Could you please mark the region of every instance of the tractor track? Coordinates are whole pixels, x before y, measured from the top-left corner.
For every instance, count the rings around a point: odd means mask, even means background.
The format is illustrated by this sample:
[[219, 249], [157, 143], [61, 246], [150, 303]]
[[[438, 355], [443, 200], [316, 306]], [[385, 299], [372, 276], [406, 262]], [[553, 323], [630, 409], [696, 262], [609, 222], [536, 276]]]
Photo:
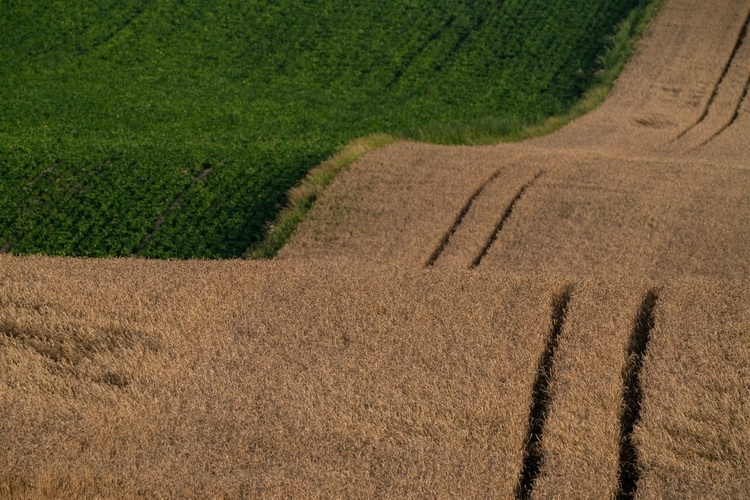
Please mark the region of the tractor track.
[[472, 261], [468, 268], [472, 269], [478, 267], [492, 246], [498, 238], [501, 231], [511, 215], [516, 205], [521, 199], [529, 188], [541, 177], [544, 175], [544, 171], [539, 171], [534, 177], [534, 178], [522, 186], [511, 201], [502, 216], [496, 224], [492, 232], [479, 253]]
[[[719, 78], [714, 85], [709, 98], [706, 103], [702, 112], [697, 120], [675, 137], [673, 142], [682, 138], [693, 129], [701, 124], [707, 117], [715, 100], [719, 94], [719, 90], [727, 77], [743, 44], [747, 43], [748, 28], [750, 25], [750, 11], [748, 11], [745, 21]], [[718, 131], [705, 142], [708, 142], [722, 131]], [[745, 87], [745, 96], [747, 92], [747, 84]], [[740, 98], [740, 103], [743, 101]]]
[[559, 344], [559, 340], [564, 327], [573, 289], [572, 286], [567, 286], [553, 298], [552, 303], [551, 326], [545, 350], [538, 364], [536, 377], [532, 392], [533, 397], [530, 410], [524, 448], [524, 459], [516, 491], [516, 498], [521, 499], [531, 498], [535, 481], [538, 477], [543, 458], [541, 444], [551, 401], [549, 391], [549, 387], [553, 376], [555, 352]]
[[482, 194], [486, 187], [497, 179], [502, 172], [502, 169], [497, 170], [475, 190], [461, 209], [449, 230], [445, 234], [436, 248], [426, 262], [425, 267], [433, 267], [448, 244], [451, 238], [455, 233], [472, 207], [477, 198]]
[[657, 290], [650, 290], [644, 297], [634, 324], [629, 345], [627, 349], [627, 361], [625, 370], [623, 374], [623, 405], [620, 422], [619, 483], [618, 499], [630, 499], [635, 497], [640, 476], [639, 455], [633, 436], [635, 427], [640, 422], [643, 397], [641, 374], [651, 334], [655, 324], [654, 312], [659, 298]]

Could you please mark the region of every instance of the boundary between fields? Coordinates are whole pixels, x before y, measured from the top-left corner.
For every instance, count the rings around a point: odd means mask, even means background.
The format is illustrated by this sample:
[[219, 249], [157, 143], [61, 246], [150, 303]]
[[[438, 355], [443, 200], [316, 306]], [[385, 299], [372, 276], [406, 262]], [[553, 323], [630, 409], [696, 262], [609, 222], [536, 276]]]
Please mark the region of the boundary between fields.
[[397, 141], [394, 136], [383, 134], [373, 134], [352, 141], [333, 156], [314, 167], [301, 182], [287, 193], [287, 205], [279, 213], [275, 220], [268, 225], [265, 237], [247, 249], [243, 257], [254, 259], [272, 259], [288, 240], [296, 228], [305, 218], [312, 205], [340, 172], [369, 152]]
[[[503, 135], [488, 137], [481, 133], [476, 136], [467, 137], [460, 144], [496, 144], [502, 142], [517, 142], [549, 134], [596, 108], [606, 99], [615, 81], [628, 61], [649, 22], [656, 16], [664, 0], [650, 0], [647, 4], [634, 8], [619, 25], [610, 39], [611, 44], [603, 56], [604, 66], [590, 87], [567, 112], [552, 116], [538, 124], [526, 126]], [[287, 192], [287, 203], [274, 220], [267, 224], [267, 229], [261, 240], [249, 246], [242, 257], [251, 259], [272, 259], [287, 242], [297, 227], [303, 220], [316, 199], [342, 170], [365, 154], [375, 149], [403, 140], [419, 140], [413, 136], [403, 135], [374, 134], [353, 140], [327, 160], [315, 166], [299, 184]], [[440, 137], [428, 138], [424, 142], [441, 143]]]

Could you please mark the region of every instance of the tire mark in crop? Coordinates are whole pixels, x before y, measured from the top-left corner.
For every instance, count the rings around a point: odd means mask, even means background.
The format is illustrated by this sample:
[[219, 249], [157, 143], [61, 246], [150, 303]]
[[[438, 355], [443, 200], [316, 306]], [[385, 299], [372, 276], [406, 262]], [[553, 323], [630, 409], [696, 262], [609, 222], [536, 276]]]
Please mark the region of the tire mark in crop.
[[[389, 89], [399, 81], [407, 69], [427, 48], [432, 43], [439, 39], [441, 36], [452, 28], [457, 19], [457, 14], [452, 14], [448, 20], [421, 45], [407, 57], [405, 61], [395, 72], [391, 80], [385, 86], [385, 90]], [[446, 59], [456, 54], [465, 43], [470, 35], [481, 27], [488, 17], [483, 15], [478, 17], [472, 26], [460, 33], [457, 40], [446, 54]], [[473, 8], [473, 2], [469, 2], [464, 6], [468, 9]], [[494, 8], [500, 8], [504, 2], [499, 0]], [[437, 69], [439, 70], [445, 62], [437, 61]]]
[[134, 11], [131, 16], [127, 18], [118, 26], [111, 32], [100, 41], [95, 43], [92, 48], [92, 49], [106, 45], [121, 33], [127, 28], [138, 18], [142, 16], [145, 12], [147, 8], [146, 6], [138, 6]]
[[212, 170], [213, 166], [205, 164], [201, 172], [196, 176], [188, 187], [176, 196], [172, 202], [168, 207], [155, 222], [152, 228], [141, 240], [132, 252], [131, 256], [135, 256], [138, 252], [144, 248], [153, 237], [157, 231], [173, 211], [178, 208], [187, 192], [204, 179]]
[[638, 455], [633, 438], [634, 427], [639, 423], [643, 396], [640, 375], [651, 332], [655, 325], [654, 312], [659, 293], [655, 290], [650, 290], [644, 297], [634, 324], [627, 352], [627, 359], [625, 369], [623, 373], [623, 405], [620, 417], [619, 483], [618, 499], [630, 499], [635, 497], [639, 478]]
[[497, 179], [501, 173], [503, 169], [498, 169], [486, 180], [477, 188], [467, 201], [460, 211], [449, 230], [445, 234], [439, 244], [429, 257], [424, 267], [429, 267], [433, 266], [444, 250], [450, 239], [455, 233], [476, 200], [486, 188], [489, 185]]
[[516, 499], [527, 499], [531, 497], [536, 479], [538, 477], [543, 458], [541, 444], [550, 402], [549, 386], [553, 375], [554, 356], [559, 343], [559, 339], [564, 326], [571, 299], [573, 287], [570, 284], [553, 297], [552, 303], [551, 326], [545, 350], [537, 366], [537, 371], [532, 394], [533, 398], [529, 416], [524, 448], [524, 459], [516, 490]]
[[[76, 203], [80, 202], [81, 195], [89, 186], [94, 185], [96, 179], [98, 179], [97, 175], [103, 171], [107, 167], [111, 166], [116, 158], [109, 158], [96, 165], [91, 173], [79, 175], [72, 179], [79, 179], [67, 190], [66, 194], [68, 195], [64, 204], [56, 208], [57, 214], [69, 213], [70, 208]], [[35, 198], [34, 203], [39, 203], [40, 197]]]
[[[35, 195], [33, 188], [47, 174], [61, 166], [60, 162], [53, 163], [25, 184], [19, 188], [25, 192], [17, 191], [18, 196], [34, 195], [22, 200], [25, 210], [11, 215], [6, 223], [9, 234], [9, 239], [4, 246], [0, 248], [0, 253], [9, 253], [11, 248], [26, 238], [25, 233], [20, 233], [17, 224], [25, 215], [32, 214], [31, 217], [46, 216], [57, 216], [70, 212], [71, 207], [80, 202], [82, 193], [93, 183], [92, 176], [113, 164], [114, 158], [109, 158], [103, 160], [92, 169], [94, 173], [84, 170], [80, 172], [70, 172], [65, 170], [70, 169], [76, 170], [72, 164], [65, 165], [62, 172], [57, 171], [57, 177], [49, 189], [37, 190]], [[76, 241], [82, 240], [80, 235]]]
[[[489, 13], [484, 12], [483, 15], [478, 15], [471, 26], [459, 33], [458, 38], [451, 48], [447, 51], [447, 55], [443, 60], [438, 62], [434, 70], [439, 71], [447, 61], [458, 54], [469, 38], [473, 33], [479, 30], [489, 17]], [[504, 1], [498, 1], [494, 7], [499, 8], [503, 6]], [[467, 8], [470, 8], [467, 4]]]
[[710, 137], [708, 139], [701, 143], [699, 147], [705, 146], [707, 144], [712, 141], [721, 134], [733, 125], [738, 118], [740, 113], [741, 108], [743, 103], [747, 97], [750, 90], [750, 76], [749, 74], [742, 95], [739, 100], [735, 108], [732, 118], [723, 126]]
[[471, 34], [476, 31], [479, 30], [486, 20], [488, 16], [480, 16], [472, 25], [471, 27], [460, 34], [458, 39], [451, 49], [448, 53], [450, 57], [457, 54], [466, 42]]
[[412, 65], [419, 55], [423, 53], [430, 44], [438, 39], [444, 33], [450, 29], [456, 19], [456, 15], [454, 14], [435, 32], [430, 37], [405, 59], [404, 63], [394, 72], [394, 76], [385, 86], [386, 91], [394, 86], [401, 78], [408, 67]]
[[34, 186], [45, 174], [49, 173], [56, 168], [60, 164], [56, 162], [52, 164], [43, 170], [26, 183], [24, 189], [27, 190]]
[[737, 39], [729, 58], [724, 67], [721, 76], [714, 86], [712, 93], [701, 114], [697, 121], [688, 127], [671, 141], [674, 142], [685, 136], [688, 132], [697, 126], [705, 120], [718, 94], [719, 89], [726, 77], [740, 49], [747, 37], [748, 27], [750, 24], [750, 10], [747, 15], [742, 29]]
[[53, 171], [59, 164], [57, 161], [37, 174], [32, 178], [27, 181], [22, 185], [18, 184], [14, 186], [9, 186], [8, 192], [12, 195], [16, 195], [22, 191], [25, 193], [19, 196], [24, 196], [24, 194], [32, 188], [44, 175], [49, 173]]
[[511, 215], [514, 208], [517, 203], [523, 196], [527, 189], [546, 172], [540, 171], [528, 182], [521, 187], [509, 204], [501, 218], [496, 225], [487, 241], [479, 253], [474, 259], [469, 266], [469, 269], [476, 268], [481, 262], [488, 252], [490, 248], [498, 238], [500, 232]]
[[[23, 199], [34, 186], [40, 181], [42, 177], [51, 172], [59, 166], [59, 161], [51, 164], [40, 172], [36, 174], [33, 178], [27, 181], [23, 186], [19, 186], [11, 191], [11, 196], [16, 197], [15, 202], [22, 203], [25, 205], [27, 211], [29, 211], [29, 206], [37, 204], [39, 201], [39, 194], [30, 201]], [[13, 225], [18, 219], [20, 216], [16, 213], [15, 215], [11, 215], [10, 220], [6, 221], [7, 227], [12, 229]], [[8, 253], [12, 245], [12, 241], [7, 241], [0, 249], [0, 254], [4, 253]]]

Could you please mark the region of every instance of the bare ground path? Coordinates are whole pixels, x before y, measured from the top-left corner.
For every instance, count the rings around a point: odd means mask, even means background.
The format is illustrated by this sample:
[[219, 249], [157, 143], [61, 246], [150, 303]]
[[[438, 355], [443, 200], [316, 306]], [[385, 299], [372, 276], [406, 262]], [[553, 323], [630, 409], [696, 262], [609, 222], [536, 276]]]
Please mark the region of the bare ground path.
[[749, 0], [667, 0], [609, 98], [597, 110], [549, 136], [522, 143], [484, 147], [450, 147], [400, 142], [371, 153], [337, 177], [275, 262], [175, 262], [0, 257], [0, 443], [0, 496], [459, 497], [744, 497], [750, 489], [750, 129]]

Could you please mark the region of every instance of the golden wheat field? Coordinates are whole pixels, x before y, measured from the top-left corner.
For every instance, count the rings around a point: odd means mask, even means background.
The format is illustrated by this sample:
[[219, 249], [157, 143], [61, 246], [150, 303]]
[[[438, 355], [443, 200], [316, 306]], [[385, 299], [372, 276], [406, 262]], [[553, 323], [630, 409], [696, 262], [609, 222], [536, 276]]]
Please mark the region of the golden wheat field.
[[665, 0], [604, 105], [553, 134], [517, 144], [455, 147], [399, 142], [371, 152], [339, 174], [277, 257], [271, 261], [153, 261], [137, 259], [78, 259], [0, 256], [0, 497], [255, 497], [750, 498], [750, 36], [750, 0]]
[[[747, 490], [750, 465], [750, 413], [745, 396], [750, 378], [750, 292], [744, 284], [687, 278], [658, 286], [642, 280], [387, 267], [353, 263], [166, 262], [2, 257], [0, 320], [1, 417], [3, 493], [15, 495], [280, 496], [513, 496], [520, 484], [519, 471], [528, 468], [539, 495], [600, 496], [616, 492], [620, 481], [620, 454], [637, 449], [639, 494], [659, 496], [677, 490], [738, 496]], [[639, 409], [637, 426], [622, 406], [624, 398]], [[529, 443], [530, 428], [543, 438]]]

